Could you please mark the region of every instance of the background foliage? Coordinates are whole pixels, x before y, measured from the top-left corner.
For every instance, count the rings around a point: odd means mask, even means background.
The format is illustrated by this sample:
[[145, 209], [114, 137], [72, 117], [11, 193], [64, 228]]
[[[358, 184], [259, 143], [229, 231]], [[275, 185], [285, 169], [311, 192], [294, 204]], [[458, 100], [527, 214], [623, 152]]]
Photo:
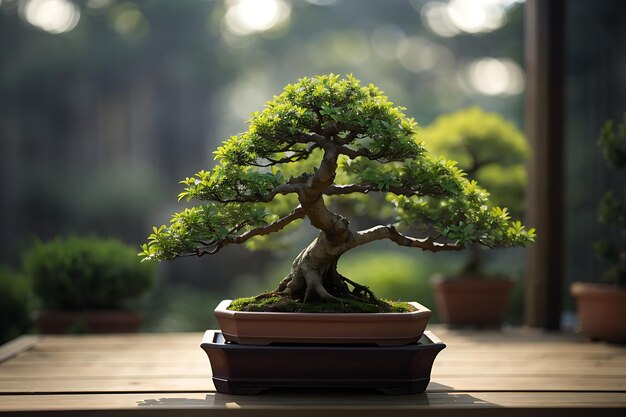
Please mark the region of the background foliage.
[[[282, 0], [289, 9], [268, 29], [237, 36], [225, 17], [237, 1], [155, 0], [69, 0], [81, 13], [71, 30], [54, 34], [30, 23], [26, 13], [27, 0], [1, 0], [0, 5], [0, 198], [0, 262], [17, 269], [21, 251], [35, 236], [46, 241], [59, 234], [95, 234], [120, 238], [127, 242], [142, 242], [152, 224], [162, 224], [175, 209], [180, 179], [213, 163], [209, 152], [232, 133], [242, 131], [252, 111], [260, 109], [275, 91], [302, 75], [321, 73], [350, 73], [380, 86], [391, 99], [408, 107], [419, 126], [426, 126], [440, 115], [473, 105], [497, 112], [522, 127], [523, 80], [512, 93], [483, 82], [486, 74], [510, 74], [491, 58], [507, 65], [514, 63], [523, 77], [523, 4], [511, 3], [505, 10], [504, 24], [495, 30], [467, 32], [456, 27], [443, 27], [445, 36], [433, 31], [422, 11], [443, 1]], [[591, 256], [590, 244], [601, 232], [596, 223], [598, 198], [607, 187], [624, 188], [615, 176], [604, 170], [594, 139], [606, 118], [620, 119], [624, 111], [624, 55], [626, 32], [619, 19], [624, 15], [624, 1], [570, 0], [567, 9], [567, 190], [567, 266], [570, 279], [594, 279], [601, 267]], [[247, 274], [270, 274], [274, 264], [287, 261], [270, 252], [251, 253], [235, 246], [220, 257], [193, 259], [158, 266], [163, 279], [156, 291], [166, 295], [154, 303], [154, 316], [168, 302], [168, 285], [180, 287], [169, 296], [184, 299], [183, 293], [220, 298]], [[277, 242], [285, 252], [299, 247], [312, 237], [303, 229]], [[521, 269], [522, 257], [501, 254], [494, 267]], [[357, 220], [365, 227], [370, 224], [366, 215]], [[211, 312], [212, 302], [196, 309]], [[413, 255], [420, 263], [429, 262], [419, 254]]]

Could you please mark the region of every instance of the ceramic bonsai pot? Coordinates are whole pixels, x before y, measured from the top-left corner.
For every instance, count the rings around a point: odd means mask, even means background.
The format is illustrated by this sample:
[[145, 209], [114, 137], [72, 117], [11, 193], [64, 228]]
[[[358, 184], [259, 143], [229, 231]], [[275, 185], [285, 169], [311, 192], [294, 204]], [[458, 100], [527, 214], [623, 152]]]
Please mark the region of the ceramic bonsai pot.
[[245, 312], [228, 310], [231, 300], [224, 300], [214, 309], [224, 340], [249, 345], [266, 345], [274, 343], [368, 343], [383, 346], [398, 346], [416, 342], [420, 339], [432, 314], [430, 310], [415, 302], [409, 303], [417, 310], [405, 313], [293, 313], [271, 312]]
[[584, 335], [592, 339], [601, 340], [617, 343], [626, 343], [626, 289], [606, 284], [576, 282], [571, 285], [571, 294], [576, 298], [577, 308], [581, 326], [581, 330]]
[[276, 387], [361, 388], [375, 388], [389, 394], [406, 394], [423, 392], [429, 383], [431, 370], [436, 356], [446, 345], [429, 331], [424, 332], [419, 342], [403, 346], [383, 347], [373, 345], [283, 344], [264, 346], [241, 345], [225, 341], [222, 333], [218, 331], [206, 331], [201, 346], [208, 356], [212, 367], [214, 384], [218, 392], [230, 394], [255, 394], [267, 389]]
[[124, 310], [98, 310], [88, 311], [43, 311], [38, 318], [38, 324], [40, 332], [46, 334], [81, 333], [128, 333], [137, 332], [142, 322], [142, 318], [137, 312]]
[[460, 277], [451, 277], [440, 275], [431, 280], [435, 291], [437, 308], [442, 321], [450, 325], [462, 326], [466, 325], [485, 326], [497, 326], [501, 325], [506, 312], [511, 292], [515, 285], [513, 280], [506, 278]]

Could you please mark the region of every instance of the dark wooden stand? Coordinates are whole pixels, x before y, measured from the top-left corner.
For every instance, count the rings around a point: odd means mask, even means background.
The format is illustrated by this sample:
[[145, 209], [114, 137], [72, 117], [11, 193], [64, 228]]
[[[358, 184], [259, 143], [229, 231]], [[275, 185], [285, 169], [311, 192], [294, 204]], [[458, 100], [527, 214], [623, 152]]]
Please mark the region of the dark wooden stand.
[[333, 388], [375, 388], [387, 394], [410, 394], [423, 392], [429, 383], [431, 370], [436, 356], [446, 345], [427, 330], [418, 342], [403, 346], [385, 347], [369, 345], [321, 344], [277, 344], [266, 346], [242, 345], [225, 341], [220, 331], [206, 331], [201, 346], [208, 355], [213, 372], [213, 381], [218, 392], [230, 394], [255, 394], [268, 389], [280, 387]]

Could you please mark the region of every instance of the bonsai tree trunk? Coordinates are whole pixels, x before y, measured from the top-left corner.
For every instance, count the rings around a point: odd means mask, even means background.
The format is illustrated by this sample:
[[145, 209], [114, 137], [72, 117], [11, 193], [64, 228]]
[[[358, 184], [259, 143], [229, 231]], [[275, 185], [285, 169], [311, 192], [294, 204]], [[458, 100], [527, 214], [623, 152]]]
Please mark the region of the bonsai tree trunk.
[[[340, 298], [367, 298], [371, 301], [379, 303], [373, 293], [363, 286], [355, 283], [340, 275], [337, 270], [337, 265], [339, 257], [354, 246], [355, 238], [349, 227], [349, 220], [329, 210], [326, 206], [322, 196], [325, 190], [334, 182], [338, 155], [335, 147], [328, 147], [325, 151], [323, 159], [315, 175], [309, 178], [299, 194], [299, 200], [301, 207], [313, 226], [321, 230], [319, 236], [297, 256], [292, 265], [291, 271], [271, 294], [278, 294], [306, 302], [312, 297], [323, 300], [341, 302]], [[354, 289], [350, 292], [347, 283], [353, 284]]]
[[[328, 301], [334, 301], [341, 302], [340, 298], [354, 298], [377, 303], [381, 303], [368, 288], [352, 281], [337, 272], [338, 258], [349, 249], [348, 241], [338, 245], [332, 245], [324, 232], [321, 232], [319, 236], [295, 258], [289, 273], [272, 293], [284, 295], [305, 302], [313, 297]], [[353, 289], [349, 289], [348, 284], [352, 285]]]

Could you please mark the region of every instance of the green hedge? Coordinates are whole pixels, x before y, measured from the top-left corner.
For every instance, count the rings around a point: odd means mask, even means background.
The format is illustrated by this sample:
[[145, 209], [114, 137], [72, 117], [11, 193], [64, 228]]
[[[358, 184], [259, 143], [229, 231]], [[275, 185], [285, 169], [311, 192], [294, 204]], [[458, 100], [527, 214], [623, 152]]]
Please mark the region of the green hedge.
[[141, 263], [137, 255], [137, 249], [128, 246], [117, 240], [107, 239], [72, 237], [64, 238], [60, 237], [46, 243], [36, 242], [24, 256], [24, 270], [32, 280], [35, 292], [39, 296], [43, 309], [82, 310], [108, 309], [121, 307], [125, 301], [145, 293], [155, 282], [155, 266], [149, 263]]

